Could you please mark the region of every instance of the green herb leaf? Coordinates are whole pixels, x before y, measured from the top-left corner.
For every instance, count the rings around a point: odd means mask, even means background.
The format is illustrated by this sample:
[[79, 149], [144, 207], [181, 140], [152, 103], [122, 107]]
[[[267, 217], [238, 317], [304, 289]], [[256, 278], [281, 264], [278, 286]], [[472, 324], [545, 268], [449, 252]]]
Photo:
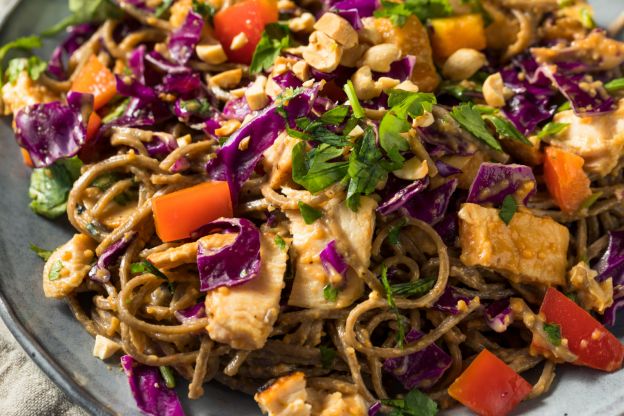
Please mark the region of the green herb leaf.
[[330, 302], [335, 302], [338, 296], [339, 291], [336, 287], [331, 284], [324, 285], [323, 292], [324, 299]]
[[129, 106], [130, 100], [129, 98], [126, 98], [110, 110], [111, 111], [102, 118], [102, 123], [109, 123], [117, 119], [123, 115]]
[[562, 341], [561, 330], [560, 326], [555, 323], [544, 323], [543, 328], [547, 335], [549, 341], [552, 345], [556, 346], [560, 346]]
[[624, 89], [624, 78], [619, 78], [608, 82], [608, 83], [604, 84], [605, 89], [610, 93], [613, 93], [618, 91]]
[[98, 188], [101, 191], [105, 191], [121, 180], [121, 175], [113, 172], [109, 172], [98, 176], [91, 182], [90, 186]]
[[451, 115], [463, 128], [495, 150], [502, 151], [502, 148], [500, 144], [488, 130], [483, 119], [482, 119], [480, 114], [475, 110], [471, 104], [467, 103], [463, 103], [453, 108]]
[[426, 395], [417, 389], [413, 389], [406, 395], [404, 399], [395, 399], [381, 400], [381, 403], [393, 409], [391, 413], [387, 416], [435, 416], [438, 412], [438, 408], [436, 402], [431, 399]]
[[161, 279], [168, 281], [168, 277], [160, 270], [149, 261], [148, 260], [144, 260], [136, 263], [132, 263], [130, 269], [131, 273], [135, 274], [150, 273]]
[[166, 387], [170, 389], [174, 389], [176, 385], [175, 378], [174, 374], [172, 370], [169, 366], [160, 366], [159, 368], [161, 376], [162, 376], [165, 382]]
[[27, 72], [30, 79], [35, 80], [39, 79], [40, 75], [47, 69], [47, 63], [43, 61], [37, 56], [32, 56], [28, 58], [17, 58], [10, 60], [5, 75], [5, 79], [12, 84], [15, 84], [19, 76], [23, 71]]
[[387, 240], [390, 244], [395, 245], [399, 244], [399, 237], [401, 230], [402, 229], [404, 225], [399, 225], [392, 227], [388, 234], [387, 239]]
[[571, 103], [570, 101], [566, 101], [557, 108], [556, 112], [558, 113], [572, 109]]
[[587, 8], [582, 8], [580, 12], [580, 20], [582, 25], [587, 29], [594, 29], [596, 26], [591, 10]]
[[348, 80], [344, 87], [344, 90], [348, 98], [350, 104], [353, 110], [354, 117], [358, 119], [364, 118], [365, 114], [363, 109], [358, 99], [353, 85], [351, 81], [352, 80]]
[[[11, 50], [18, 49], [29, 51], [36, 48], [40, 48], [42, 45], [40, 36], [32, 36], [22, 37], [15, 40], [4, 45], [0, 49], [0, 74], [4, 73], [2, 62], [6, 56]], [[37, 75], [38, 79], [38, 69], [41, 67], [37, 67], [37, 68], [32, 75]], [[2, 78], [2, 85], [4, 82], [4, 77], [0, 77]], [[15, 80], [18, 76], [13, 75]], [[14, 68], [11, 72], [15, 72]], [[28, 75], [31, 75], [30, 71]], [[41, 72], [46, 69], [44, 68]]]
[[322, 211], [320, 211], [301, 201], [299, 201], [298, 206], [305, 223], [309, 225], [313, 223], [318, 219], [322, 217], [323, 215]]
[[53, 251], [47, 250], [39, 247], [34, 244], [30, 243], [30, 249], [38, 256], [45, 261], [47, 261], [53, 253]]
[[517, 203], [514, 197], [510, 195], [507, 195], [502, 202], [502, 206], [499, 212], [499, 216], [502, 221], [507, 225], [508, 225], [517, 211], [518, 207]]
[[320, 145], [306, 153], [306, 143], [302, 141], [298, 143], [293, 147], [292, 154], [292, 177], [294, 182], [302, 186], [312, 193], [316, 193], [341, 180], [347, 175], [348, 163], [343, 161], [330, 161], [342, 156], [342, 149], [324, 144]]
[[405, 328], [404, 324], [403, 317], [397, 307], [394, 299], [392, 289], [388, 280], [387, 275], [387, 266], [383, 263], [381, 273], [381, 278], [382, 284], [386, 293], [386, 297], [388, 304], [390, 308], [394, 313], [396, 317], [396, 321], [398, 329], [396, 337], [397, 345], [402, 349], [405, 337]]
[[43, 36], [52, 36], [59, 33], [68, 27], [82, 23], [101, 22], [110, 18], [119, 18], [123, 16], [121, 9], [111, 0], [69, 0], [69, 9], [72, 14], [61, 21], [52, 27], [43, 32]]
[[280, 250], [285, 251], [287, 247], [287, 245], [285, 241], [280, 235], [276, 235], [274, 241], [277, 246]]
[[[155, 16], [159, 18], [163, 16], [165, 12], [169, 9], [173, 2], [173, 0], [163, 0], [161, 4], [155, 9], [154, 14]], [[192, 5], [195, 6], [195, 0]]]
[[569, 123], [549, 122], [543, 127], [537, 135], [538, 138], [541, 139], [552, 136], [556, 136], [565, 130], [569, 127]]
[[334, 348], [325, 346], [326, 345], [322, 345], [318, 348], [320, 349], [321, 361], [322, 367], [325, 369], [331, 369], [333, 365], [335, 359], [337, 355], [337, 351]]
[[58, 261], [54, 262], [49, 272], [48, 277], [49, 280], [52, 281], [58, 280], [60, 278], [60, 274], [63, 268], [63, 264], [62, 264], [61, 260], [56, 260]]
[[282, 50], [289, 47], [291, 43], [290, 31], [287, 25], [276, 23], [269, 23], [265, 28], [261, 38], [257, 45], [253, 55], [249, 70], [251, 75], [268, 69], [274, 64], [275, 60], [280, 54]]
[[194, 98], [196, 99], [181, 100], [179, 104], [182, 109], [199, 117], [206, 117], [210, 115], [214, 111], [214, 107], [212, 105], [207, 99], [203, 98]]
[[381, 7], [374, 12], [375, 17], [388, 17], [396, 25], [403, 26], [410, 15], [415, 15], [423, 22], [432, 18], [445, 17], [451, 15], [453, 10], [448, 0], [409, 0], [399, 3], [391, 1], [381, 0]]
[[201, 2], [197, 0], [193, 0], [192, 7], [193, 11], [201, 15], [204, 19], [208, 19], [208, 21], [212, 23], [213, 18], [216, 12], [215, 7], [211, 4], [207, 2]]
[[563, 294], [567, 297], [574, 302], [578, 304], [578, 299], [577, 295], [573, 292], [568, 292]]
[[532, 144], [523, 134], [519, 132], [513, 124], [508, 120], [502, 117], [493, 115], [485, 115], [482, 117], [486, 120], [491, 122], [495, 128], [499, 136], [513, 140], [527, 145], [532, 146]]
[[31, 200], [30, 206], [33, 211], [38, 214], [51, 219], [56, 218], [65, 214], [68, 196], [74, 182], [79, 176], [82, 163], [77, 157], [59, 160], [49, 167], [33, 169], [30, 181], [29, 196]]
[[421, 296], [427, 293], [432, 289], [435, 284], [437, 279], [433, 278], [424, 278], [416, 281], [410, 282], [402, 283], [391, 285], [392, 294], [405, 297], [417, 296]]
[[322, 114], [318, 121], [326, 125], [337, 125], [342, 124], [349, 112], [349, 107], [344, 105], [340, 105], [333, 108]]
[[465, 86], [455, 83], [448, 81], [443, 81], [439, 88], [439, 95], [447, 94], [455, 98], [460, 101], [464, 102], [468, 102], [472, 101], [476, 92], [479, 92], [478, 89], [469, 88]]
[[580, 207], [580, 209], [588, 209], [595, 204], [598, 200], [603, 194], [604, 193], [600, 191], [595, 193], [594, 193], [585, 199], [582, 203]]

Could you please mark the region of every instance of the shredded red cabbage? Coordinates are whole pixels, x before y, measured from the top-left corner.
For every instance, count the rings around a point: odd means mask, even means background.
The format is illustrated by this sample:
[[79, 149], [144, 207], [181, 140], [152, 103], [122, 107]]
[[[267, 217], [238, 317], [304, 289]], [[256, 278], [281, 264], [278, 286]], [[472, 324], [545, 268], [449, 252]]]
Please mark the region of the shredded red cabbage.
[[624, 231], [610, 231], [608, 233], [609, 239], [607, 248], [605, 252], [595, 265], [593, 268], [598, 272], [597, 281], [603, 281], [611, 277], [613, 282], [613, 286], [624, 285]]
[[467, 202], [480, 204], [487, 203], [491, 203], [495, 205], [500, 205], [506, 196], [516, 194], [519, 190], [525, 204], [536, 191], [537, 185], [532, 169], [528, 166], [516, 164], [508, 164], [492, 163], [486, 162], [481, 165], [470, 188]]
[[74, 52], [86, 41], [93, 35], [97, 27], [96, 25], [89, 23], [82, 24], [76, 25], [68, 29], [68, 36], [60, 45], [55, 48], [48, 63], [47, 71], [59, 80], [66, 80], [68, 76], [63, 60]]
[[335, 240], [333, 240], [327, 244], [327, 245], [321, 252], [319, 256], [322, 264], [326, 271], [331, 274], [332, 273], [332, 269], [344, 277], [346, 272], [348, 268], [348, 264], [344, 260], [342, 256], [338, 253]]
[[193, 11], [189, 11], [185, 21], [181, 27], [173, 31], [168, 43], [168, 48], [171, 56], [176, 63], [183, 65], [188, 61], [193, 54], [194, 50], [200, 39], [202, 30], [204, 25], [204, 21], [201, 15]]
[[398, 210], [404, 206], [416, 195], [424, 191], [429, 185], [429, 177], [424, 177], [424, 178], [414, 181], [396, 192], [383, 202], [376, 210], [380, 214], [386, 216]]
[[496, 332], [501, 333], [506, 331], [508, 327], [513, 321], [509, 298], [505, 298], [494, 302], [487, 306], [484, 311], [486, 322], [490, 328]]
[[91, 280], [103, 283], [110, 281], [111, 274], [108, 268], [113, 265], [126, 250], [137, 234], [134, 230], [123, 235], [123, 237], [112, 244], [100, 255], [97, 262], [90, 270], [88, 275]]
[[447, 286], [444, 292], [440, 298], [436, 302], [433, 307], [433, 308], [437, 310], [455, 315], [460, 312], [457, 306], [458, 302], [462, 300], [468, 305], [471, 299], [461, 294], [452, 286]]
[[192, 322], [193, 321], [202, 318], [206, 316], [205, 309], [205, 303], [201, 302], [182, 310], [175, 311], [174, 315], [177, 320], [182, 323]]
[[421, 220], [431, 225], [439, 223], [444, 217], [448, 208], [451, 198], [457, 187], [458, 183], [458, 179], [453, 179], [436, 188], [427, 190], [416, 194], [403, 206], [410, 216]]

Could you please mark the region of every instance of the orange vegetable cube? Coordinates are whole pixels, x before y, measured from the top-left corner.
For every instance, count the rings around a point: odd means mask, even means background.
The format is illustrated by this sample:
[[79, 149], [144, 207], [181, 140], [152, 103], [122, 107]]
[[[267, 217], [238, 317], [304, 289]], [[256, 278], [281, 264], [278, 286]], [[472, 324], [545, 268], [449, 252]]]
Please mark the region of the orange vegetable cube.
[[442, 61], [449, 57], [456, 51], [463, 48], [469, 48], [478, 50], [482, 50], [486, 48], [487, 44], [483, 18], [480, 14], [470, 14], [443, 18], [431, 19], [430, 22], [432, 28], [431, 41], [435, 58]]
[[105, 66], [101, 63], [97, 56], [92, 55], [84, 66], [82, 67], [72, 83], [71, 90], [83, 93], [89, 93], [94, 95], [94, 109], [99, 109], [109, 102], [116, 95], [116, 80], [114, 74]]
[[583, 158], [575, 154], [553, 146], [551, 146], [545, 149], [544, 174], [544, 179], [549, 192], [561, 210], [567, 213], [571, 213], [577, 211], [585, 200], [592, 194], [590, 187], [590, 181], [583, 169], [584, 162]]
[[206, 224], [222, 217], [232, 217], [233, 211], [228, 182], [216, 181], [214, 182], [207, 182], [164, 195], [154, 198], [152, 204], [153, 213], [157, 234], [163, 242], [170, 242], [190, 237], [191, 233]]
[[95, 112], [92, 112], [89, 118], [86, 131], [86, 140], [89, 141], [93, 139], [97, 133], [100, 126], [101, 126], [102, 120], [98, 114], [94, 111]]

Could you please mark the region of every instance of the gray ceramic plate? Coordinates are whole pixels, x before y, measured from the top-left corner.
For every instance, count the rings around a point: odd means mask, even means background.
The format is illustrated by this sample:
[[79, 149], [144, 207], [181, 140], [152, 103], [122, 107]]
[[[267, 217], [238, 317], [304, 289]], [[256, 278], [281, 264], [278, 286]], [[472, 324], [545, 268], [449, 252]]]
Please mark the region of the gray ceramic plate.
[[[29, 172], [23, 165], [8, 120], [0, 124], [0, 187], [3, 196], [0, 200], [0, 315], [22, 346], [38, 365], [75, 401], [95, 415], [118, 414], [127, 415], [138, 414], [124, 377], [116, 363], [107, 364], [91, 356], [93, 340], [74, 320], [65, 303], [47, 299], [43, 296], [40, 279], [43, 264], [27, 247], [32, 242], [44, 247], [56, 247], [68, 239], [72, 232], [66, 221], [51, 222], [36, 216], [29, 210], [27, 193]], [[551, 394], [536, 402], [527, 403], [520, 407], [519, 413], [535, 415], [597, 415], [604, 416], [624, 414], [624, 371], [609, 375], [574, 367], [561, 368]], [[66, 0], [23, 0], [6, 19], [0, 34], [0, 45], [20, 36], [36, 33], [56, 22], [66, 15]], [[202, 399], [192, 402], [185, 400], [184, 406], [188, 414], [217, 416], [228, 415], [260, 415], [251, 398], [232, 391], [215, 383], [210, 383]], [[594, 2], [602, 22], [606, 22], [624, 9], [623, 0], [602, 0]], [[185, 385], [179, 392], [181, 397], [186, 397]], [[451, 414], [467, 414], [465, 410], [455, 410]], [[44, 52], [48, 54], [53, 46], [50, 42]], [[617, 328], [619, 335], [624, 336], [624, 328]], [[0, 6], [14, 1], [0, 0]]]

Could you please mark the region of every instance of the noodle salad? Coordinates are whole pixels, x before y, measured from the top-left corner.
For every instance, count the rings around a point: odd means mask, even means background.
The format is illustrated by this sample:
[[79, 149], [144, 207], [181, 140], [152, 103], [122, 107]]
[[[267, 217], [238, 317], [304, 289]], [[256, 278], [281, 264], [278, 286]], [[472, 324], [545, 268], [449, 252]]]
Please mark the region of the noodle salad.
[[[558, 365], [574, 364], [609, 373], [621, 369], [624, 345], [609, 331], [624, 300], [624, 44], [593, 22], [591, 6], [581, 0], [118, 0], [71, 0], [70, 16], [41, 35], [20, 38], [0, 48], [3, 113], [12, 116], [16, 140], [32, 173], [29, 192], [33, 212], [48, 218], [68, 217], [76, 235], [55, 250], [31, 247], [45, 262], [42, 279], [44, 296], [65, 301], [80, 324], [94, 337], [93, 356], [122, 366], [139, 410], [148, 415], [184, 415], [183, 407], [173, 387], [187, 379], [190, 400], [203, 396], [203, 384], [212, 380], [254, 396], [262, 412], [271, 416], [390, 415], [430, 416], [460, 404], [481, 415], [507, 415], [521, 402], [549, 393]], [[63, 34], [48, 62], [34, 54], [44, 37]]]

